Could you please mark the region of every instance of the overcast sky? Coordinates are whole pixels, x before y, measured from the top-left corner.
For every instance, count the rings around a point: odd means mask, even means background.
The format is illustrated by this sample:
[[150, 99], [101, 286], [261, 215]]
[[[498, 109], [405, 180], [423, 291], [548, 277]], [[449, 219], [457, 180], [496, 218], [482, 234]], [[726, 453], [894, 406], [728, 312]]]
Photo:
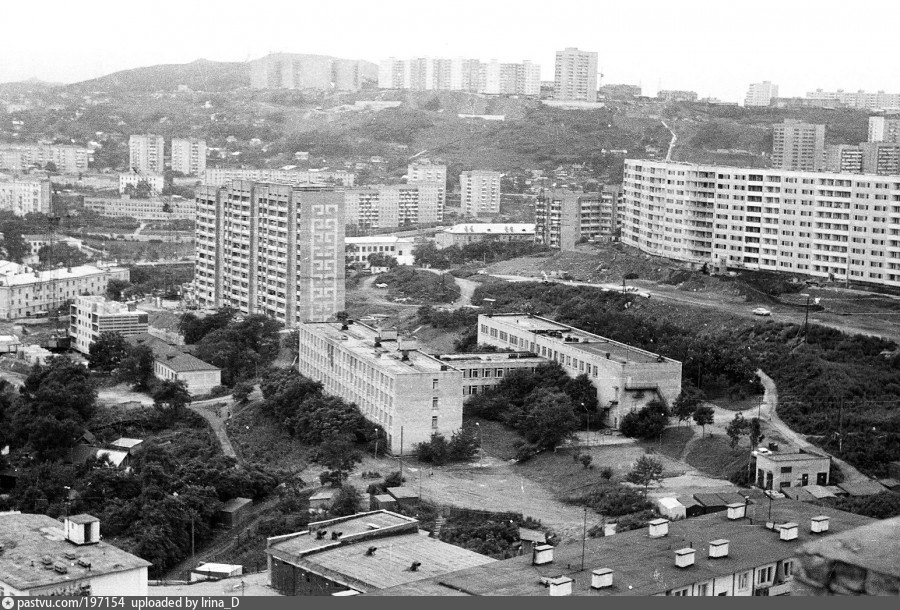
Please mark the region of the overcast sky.
[[767, 0], [734, 3], [727, 0], [596, 0], [592, 1], [400, 0], [256, 0], [236, 1], [154, 0], [130, 3], [119, 0], [41, 0], [37, 2], [0, 1], [0, 83], [31, 78], [57, 82], [74, 82], [129, 68], [165, 63], [185, 63], [198, 59], [243, 61], [275, 51], [324, 54], [377, 61], [389, 56], [455, 56], [512, 61], [527, 59], [540, 63], [545, 81], [553, 78], [554, 51], [569, 46], [598, 52], [605, 83], [642, 84], [645, 93], [654, 94], [658, 88], [688, 89], [729, 100], [742, 99], [749, 82], [769, 80], [779, 84], [781, 96], [797, 96], [816, 88], [900, 92], [900, 40], [897, 25], [900, 10], [895, 1]]

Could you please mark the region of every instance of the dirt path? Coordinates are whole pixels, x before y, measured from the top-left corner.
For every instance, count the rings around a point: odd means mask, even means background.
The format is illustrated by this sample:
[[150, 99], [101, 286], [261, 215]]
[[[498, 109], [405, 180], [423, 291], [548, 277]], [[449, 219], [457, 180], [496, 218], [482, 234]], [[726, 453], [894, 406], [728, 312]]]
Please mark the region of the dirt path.
[[[781, 436], [797, 447], [810, 450], [828, 455], [822, 448], [818, 447], [807, 441], [805, 437], [791, 429], [777, 414], [778, 394], [775, 382], [762, 370], [758, 370], [757, 374], [765, 390], [763, 405], [761, 409], [761, 419], [767, 423], [770, 428], [774, 430]], [[852, 483], [870, 481], [868, 477], [846, 462], [831, 455], [833, 461], [839, 466], [844, 476], [845, 482]]]
[[231, 405], [231, 396], [192, 403], [189, 406], [190, 409], [205, 419], [210, 425], [218, 440], [224, 455], [235, 458], [240, 465], [241, 460], [234, 449], [226, 430], [225, 420], [213, 412], [209, 407], [217, 403], [225, 403]]

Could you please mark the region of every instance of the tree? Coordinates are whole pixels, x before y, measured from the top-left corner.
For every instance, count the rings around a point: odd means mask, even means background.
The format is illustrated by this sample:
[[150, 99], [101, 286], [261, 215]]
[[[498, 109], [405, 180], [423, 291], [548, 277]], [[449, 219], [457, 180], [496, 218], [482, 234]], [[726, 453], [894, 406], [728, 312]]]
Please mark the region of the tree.
[[516, 426], [527, 440], [539, 450], [554, 449], [571, 436], [579, 426], [572, 405], [571, 400], [565, 393], [544, 388], [532, 392], [527, 401], [527, 405]]
[[369, 254], [367, 258], [368, 263], [372, 267], [394, 269], [398, 264], [396, 258], [388, 254], [380, 252]]
[[579, 457], [579, 460], [585, 469], [588, 469], [591, 465], [593, 460], [592, 455], [584, 454]]
[[727, 425], [726, 432], [730, 439], [730, 445], [732, 449], [736, 448], [741, 437], [749, 433], [750, 422], [747, 421], [740, 412], [735, 414], [733, 420]]
[[751, 446], [754, 449], [760, 444], [765, 437], [762, 433], [761, 428], [761, 423], [759, 418], [755, 417], [750, 420], [749, 430], [748, 433]]
[[232, 392], [232, 397], [238, 404], [243, 405], [249, 401], [249, 397], [254, 390], [254, 386], [248, 382], [240, 382], [234, 385]]
[[331, 507], [329, 511], [330, 515], [334, 517], [348, 516], [358, 513], [361, 509], [361, 497], [359, 491], [354, 487], [350, 485], [346, 485], [341, 487], [335, 496]]
[[703, 435], [705, 438], [705, 426], [713, 424], [714, 420], [714, 410], [709, 405], [701, 405], [696, 408], [693, 414], [693, 419], [696, 424], [702, 427]]
[[644, 486], [644, 495], [646, 496], [648, 491], [649, 485], [655, 481], [661, 481], [664, 470], [662, 463], [658, 460], [647, 455], [642, 455], [634, 464], [631, 471], [626, 476], [626, 481]]
[[174, 417], [178, 417], [191, 401], [191, 397], [184, 382], [180, 380], [164, 380], [154, 385], [151, 391], [151, 396], [154, 400], [154, 406], [158, 409], [166, 413], [172, 414]]
[[622, 434], [629, 437], [650, 440], [659, 438], [668, 424], [668, 411], [664, 405], [658, 401], [652, 401], [640, 410], [627, 413], [622, 419], [619, 427]]
[[448, 445], [449, 459], [453, 461], [466, 461], [474, 457], [478, 453], [479, 445], [476, 433], [472, 426], [464, 426], [452, 434], [451, 438]]
[[52, 269], [63, 266], [67, 267], [83, 265], [89, 261], [90, 257], [77, 248], [73, 247], [66, 243], [62, 243], [49, 244], [41, 247], [38, 251], [38, 256], [40, 267]]
[[449, 458], [449, 445], [447, 439], [442, 434], [436, 433], [432, 435], [430, 440], [419, 443], [415, 446], [414, 450], [419, 460], [438, 466], [446, 464]]
[[89, 367], [100, 372], [109, 373], [116, 369], [120, 364], [129, 354], [129, 346], [122, 335], [117, 332], [103, 332], [98, 337], [90, 346], [88, 358]]
[[132, 286], [132, 285], [129, 281], [117, 279], [110, 279], [107, 284], [106, 295], [108, 299], [116, 301], [121, 301], [126, 290]]
[[317, 461], [328, 468], [336, 480], [342, 482], [357, 463], [362, 460], [362, 455], [355, 449], [352, 437], [342, 434], [325, 439], [320, 446]]
[[31, 254], [31, 247], [24, 239], [20, 229], [5, 223], [2, 227], [3, 238], [0, 244], [5, 253], [4, 258], [14, 262], [21, 263], [23, 259]]
[[154, 377], [154, 367], [155, 357], [151, 348], [145, 344], [127, 347], [126, 357], [122, 359], [118, 367], [117, 376], [120, 381], [133, 384], [134, 389], [138, 391], [146, 391]]
[[696, 408], [703, 401], [704, 397], [703, 392], [692, 386], [686, 386], [673, 403], [672, 410], [672, 414], [678, 418], [679, 422], [684, 422], [691, 418]]

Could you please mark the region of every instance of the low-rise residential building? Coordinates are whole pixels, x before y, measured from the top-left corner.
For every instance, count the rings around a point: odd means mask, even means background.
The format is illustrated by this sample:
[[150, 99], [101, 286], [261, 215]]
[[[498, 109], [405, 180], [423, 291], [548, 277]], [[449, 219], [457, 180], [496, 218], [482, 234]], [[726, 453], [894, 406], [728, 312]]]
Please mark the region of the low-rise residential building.
[[444, 248], [452, 246], [461, 247], [471, 243], [491, 240], [505, 242], [516, 241], [531, 242], [535, 241], [535, 225], [530, 223], [465, 223], [456, 225], [438, 232], [435, 236], [435, 243], [438, 248]]
[[134, 303], [122, 303], [108, 300], [103, 296], [77, 296], [70, 307], [70, 319], [69, 336], [73, 339], [72, 348], [86, 355], [90, 353], [90, 347], [103, 333], [114, 332], [126, 337], [146, 333], [148, 326], [148, 314], [136, 308]]
[[175, 347], [148, 333], [129, 336], [127, 341], [133, 345], [145, 345], [152, 350], [154, 357], [154, 376], [160, 380], [183, 381], [191, 396], [199, 396], [209, 394], [212, 389], [221, 385], [221, 369]]
[[203, 175], [203, 183], [207, 186], [226, 186], [234, 180], [242, 180], [299, 186], [320, 185], [331, 185], [347, 187], [354, 187], [355, 175], [344, 170], [309, 170], [287, 169], [249, 169], [227, 168], [208, 168]]
[[107, 284], [110, 280], [115, 279], [127, 281], [129, 277], [129, 269], [120, 267], [100, 267], [88, 265], [39, 271], [20, 265], [5, 265], [0, 260], [0, 319], [12, 319], [43, 315], [68, 303], [80, 295], [105, 295]]
[[162, 192], [164, 185], [164, 177], [162, 174], [142, 173], [133, 171], [119, 174], [119, 194], [126, 194], [130, 189], [128, 188], [137, 189], [140, 182], [146, 182], [150, 196], [155, 196]]
[[42, 247], [48, 246], [52, 243], [57, 245], [64, 244], [79, 251], [83, 249], [83, 244], [82, 240], [76, 238], [63, 235], [52, 235], [47, 234], [39, 235], [26, 235], [22, 236], [23, 240], [28, 244], [30, 251], [29, 255], [23, 258], [23, 262], [28, 265], [37, 264], [39, 261], [39, 253]]
[[831, 457], [806, 450], [798, 450], [782, 451], [762, 448], [753, 452], [751, 463], [757, 486], [764, 489], [773, 490], [794, 487], [803, 487], [809, 485], [828, 486], [830, 478]]
[[18, 216], [23, 216], [30, 213], [38, 213], [49, 214], [51, 207], [51, 185], [50, 180], [18, 178], [7, 180], [0, 178], [0, 211], [8, 211]]
[[162, 199], [157, 198], [143, 199], [125, 197], [119, 198], [84, 197], [84, 209], [94, 212], [102, 216], [113, 217], [125, 217], [143, 221], [196, 220], [196, 204], [195, 200], [175, 196]]
[[512, 313], [502, 314], [479, 315], [478, 344], [517, 350], [524, 350], [560, 364], [572, 378], [584, 374], [596, 387], [600, 408], [604, 410], [605, 424], [617, 429], [625, 413], [641, 408], [657, 398], [670, 406], [681, 392], [682, 365], [678, 361], [535, 315]]
[[833, 509], [785, 499], [748, 505], [737, 505], [735, 510], [675, 521], [656, 519], [645, 528], [553, 546], [539, 545], [529, 554], [371, 593], [390, 596], [411, 595], [576, 596], [779, 596], [793, 594], [798, 551], [806, 543], [827, 544], [828, 536], [872, 523], [873, 519]]
[[897, 560], [900, 554], [900, 517], [895, 517], [808, 542], [798, 553], [798, 566], [795, 589], [798, 594], [811, 596], [834, 595], [858, 596], [862, 595], [896, 597], [900, 588], [900, 564]]
[[450, 572], [495, 563], [494, 559], [439, 540], [420, 532], [417, 519], [384, 510], [378, 510], [329, 520], [310, 523], [306, 531], [268, 539], [266, 548], [271, 586], [283, 595], [297, 596], [318, 595], [348, 595], [363, 594], [404, 584], [439, 577]]
[[395, 454], [410, 453], [417, 443], [428, 441], [434, 433], [448, 436], [462, 427], [462, 373], [439, 359], [418, 350], [413, 342], [399, 336], [395, 329], [381, 329], [349, 320], [347, 324], [327, 322], [300, 324], [298, 370], [303, 375], [323, 384], [324, 391], [356, 404], [366, 418], [380, 425], [386, 431], [388, 447]]
[[486, 389], [497, 385], [512, 372], [519, 370], [533, 372], [539, 366], [549, 361], [528, 352], [487, 352], [441, 355], [437, 357], [462, 372], [462, 390], [463, 396], [482, 394]]
[[84, 514], [66, 517], [62, 522], [45, 515], [8, 512], [0, 514], [0, 543], [4, 551], [0, 554], [0, 598], [8, 596], [146, 596], [148, 591], [148, 569], [151, 563], [100, 540], [100, 523], [97, 518]]
[[398, 264], [410, 266], [414, 265], [415, 259], [413, 252], [416, 242], [410, 238], [403, 238], [391, 235], [378, 235], [374, 236], [352, 237], [345, 238], [347, 264], [360, 263], [369, 268], [368, 256], [379, 253], [394, 258]]
[[696, 102], [698, 99], [698, 95], [696, 92], [688, 90], [659, 90], [657, 94], [657, 98], [669, 103], [688, 102]]

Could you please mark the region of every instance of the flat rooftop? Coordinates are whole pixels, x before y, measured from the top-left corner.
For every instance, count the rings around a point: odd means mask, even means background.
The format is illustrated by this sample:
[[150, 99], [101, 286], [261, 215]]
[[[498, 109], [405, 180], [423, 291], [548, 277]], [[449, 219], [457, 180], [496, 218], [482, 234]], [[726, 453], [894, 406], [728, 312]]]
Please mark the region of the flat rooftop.
[[452, 365], [459, 365], [470, 362], [502, 363], [511, 361], [538, 364], [547, 362], [547, 359], [534, 355], [529, 352], [484, 352], [482, 353], [474, 353], [452, 354], [439, 355], [438, 358]]
[[381, 339], [381, 348], [375, 348], [375, 340], [381, 335], [379, 330], [358, 322], [350, 323], [347, 329], [343, 331], [341, 323], [323, 322], [305, 323], [303, 326], [373, 365], [386, 374], [402, 374], [432, 372], [440, 372], [446, 364], [436, 358], [415, 349], [406, 350], [408, 359], [404, 360], [397, 340]]
[[494, 314], [485, 317], [517, 328], [529, 332], [538, 334], [562, 344], [594, 356], [605, 357], [609, 353], [609, 359], [624, 363], [653, 364], [662, 362], [671, 364], [679, 362], [623, 343], [544, 318], [524, 313]]
[[[0, 543], [5, 548], [0, 557], [0, 580], [19, 590], [26, 590], [53, 585], [81, 582], [88, 578], [151, 566], [149, 562], [102, 541], [91, 545], [76, 545], [66, 540], [62, 523], [45, 515], [9, 513], [0, 513]], [[42, 565], [44, 557], [49, 557], [54, 564], [64, 565], [67, 573], [61, 574]], [[78, 516], [77, 522], [84, 523], [95, 519], [86, 515]], [[89, 567], [80, 566], [79, 559], [89, 563]], [[74, 553], [75, 559], [67, 558], [66, 553]]]
[[[427, 588], [422, 583], [408, 589], [405, 585], [372, 593], [378, 595], [415, 595], [417, 591], [428, 590], [430, 595], [467, 593], [471, 595], [520, 596], [545, 596], [549, 593], [539, 579], [564, 575], [573, 579], [573, 595], [587, 596], [634, 595], [653, 595], [793, 557], [802, 545], [821, 539], [809, 532], [811, 519], [820, 515], [830, 517], [829, 534], [841, 533], [874, 522], [870, 518], [791, 500], [773, 501], [771, 517], [776, 524], [798, 523], [798, 539], [791, 541], [780, 540], [779, 532], [765, 528], [769, 507], [767, 502], [747, 507], [748, 518], [732, 521], [721, 513], [670, 522], [668, 536], [650, 539], [646, 528], [588, 540], [585, 555], [585, 570], [581, 570], [582, 544], [578, 542], [556, 546], [552, 563], [534, 566], [529, 554], [432, 579]], [[613, 587], [596, 590], [591, 588], [591, 571], [605, 567], [613, 571]], [[675, 566], [675, 550], [689, 547], [696, 551], [695, 564], [687, 569]], [[710, 541], [729, 540], [729, 552], [726, 558], [710, 559], [707, 554]]]
[[772, 451], [768, 453], [762, 453], [756, 452], [756, 457], [770, 460], [775, 462], [817, 461], [822, 460], [829, 460], [829, 456], [820, 455], [813, 453], [804, 452], [797, 450], [789, 451]]
[[[310, 523], [308, 530], [292, 535], [271, 539], [268, 551], [288, 561], [292, 561], [307, 553], [338, 545], [340, 541], [331, 540], [332, 532], [338, 532], [342, 534], [341, 538], [346, 541], [362, 534], [386, 533], [396, 529], [413, 531], [418, 529], [416, 519], [388, 511], [384, 510], [358, 514], [348, 517]], [[316, 539], [316, 532], [325, 530], [326, 534], [323, 539]]]

